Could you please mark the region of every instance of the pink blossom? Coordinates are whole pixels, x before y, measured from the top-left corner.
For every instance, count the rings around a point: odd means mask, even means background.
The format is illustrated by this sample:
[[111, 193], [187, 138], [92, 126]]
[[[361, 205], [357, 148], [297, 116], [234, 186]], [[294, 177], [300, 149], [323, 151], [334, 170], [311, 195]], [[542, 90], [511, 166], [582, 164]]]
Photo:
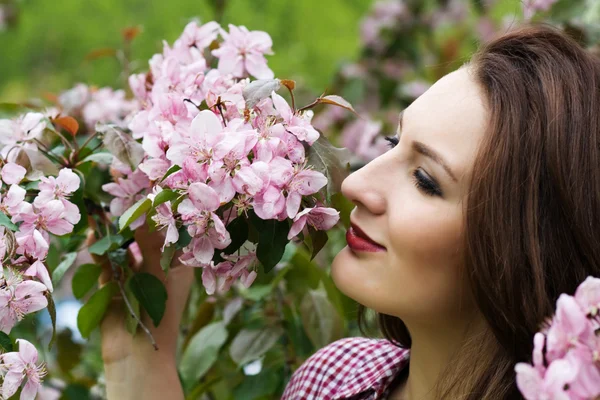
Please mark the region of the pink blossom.
[[38, 311], [46, 307], [48, 303], [44, 293], [47, 289], [44, 284], [30, 280], [18, 282], [14, 291], [6, 289], [0, 291], [0, 330], [8, 334], [17, 322], [23, 319], [25, 315]]
[[40, 138], [43, 131], [46, 128], [47, 124], [45, 116], [41, 113], [35, 113], [31, 112], [21, 116], [14, 120], [0, 120], [0, 144], [10, 148], [16, 143]]
[[40, 260], [36, 260], [24, 273], [24, 275], [35, 277], [39, 279], [48, 289], [51, 292], [53, 292], [53, 287], [52, 282], [49, 275], [47, 267]]
[[34, 229], [49, 232], [60, 236], [72, 232], [73, 228], [73, 224], [78, 222], [80, 218], [79, 212], [77, 208], [77, 214], [73, 215], [71, 210], [66, 208], [62, 201], [58, 200], [52, 200], [40, 207], [30, 208], [29, 212], [19, 214], [24, 223], [20, 226], [20, 231], [25, 232], [29, 232]]
[[563, 359], [559, 359], [552, 362], [544, 374], [530, 365], [523, 363], [518, 363], [515, 367], [516, 377], [516, 381], [520, 391], [527, 400], [570, 400], [570, 396], [564, 389], [565, 385], [569, 384], [576, 378], [578, 371], [578, 367], [568, 360]]
[[288, 235], [288, 240], [296, 236], [304, 228], [307, 223], [317, 230], [329, 230], [339, 221], [339, 212], [333, 208], [316, 207], [314, 208], [306, 208], [300, 212], [295, 216], [294, 221]]
[[273, 103], [275, 108], [282, 118], [286, 130], [293, 134], [300, 140], [305, 141], [311, 146], [319, 137], [319, 133], [312, 126], [309, 119], [304, 115], [297, 115], [288, 104], [283, 97], [273, 92], [272, 95]]
[[150, 180], [157, 180], [162, 178], [165, 174], [171, 165], [169, 161], [158, 158], [151, 158], [153, 159], [148, 159], [141, 164], [140, 164], [138, 168], [147, 175]]
[[38, 186], [40, 190], [33, 203], [37, 208], [42, 208], [52, 200], [60, 200], [63, 204], [65, 211], [64, 216], [69, 223], [75, 224], [81, 219], [79, 208], [74, 204], [66, 199], [80, 187], [80, 177], [70, 169], [66, 168], [60, 170], [57, 178], [51, 177], [42, 177]]
[[165, 247], [172, 243], [176, 243], [179, 239], [179, 235], [178, 231], [171, 207], [171, 202], [166, 202], [156, 207], [156, 214], [151, 217], [156, 224], [157, 225], [157, 229], [161, 230], [166, 228], [166, 233], [164, 245], [162, 246], [163, 251]]
[[83, 119], [89, 128], [93, 128], [98, 123], [113, 123], [123, 127], [126, 116], [137, 108], [137, 103], [126, 99], [124, 90], [116, 90], [107, 87], [92, 91], [89, 101], [84, 106], [82, 110]]
[[273, 54], [271, 49], [272, 45], [272, 41], [270, 37], [266, 32], [260, 31], [250, 31], [244, 26], [237, 27], [233, 25], [229, 25], [229, 33], [222, 31], [221, 34], [225, 40], [218, 49], [213, 50], [212, 54], [219, 59], [218, 70], [224, 74], [232, 74], [236, 77], [240, 78], [245, 77], [247, 73], [254, 76], [259, 79], [272, 79], [274, 76], [273, 71], [268, 67], [264, 54]]
[[587, 319], [584, 312], [572, 296], [561, 294], [557, 302], [557, 309], [555, 317], [547, 335], [547, 357], [549, 361], [564, 357], [564, 356], [570, 348], [589, 344], [593, 343], [594, 333], [592, 326]]
[[600, 279], [590, 276], [588, 276], [585, 281], [580, 284], [576, 291], [574, 296], [575, 300], [587, 315], [594, 316], [598, 315], [600, 308]]
[[1, 173], [2, 179], [7, 185], [17, 184], [25, 177], [27, 170], [22, 166], [12, 162], [9, 162], [2, 167]]
[[175, 164], [182, 166], [186, 158], [191, 157], [199, 163], [207, 163], [211, 161], [213, 157], [213, 150], [224, 137], [222, 125], [217, 116], [209, 110], [202, 110], [193, 120], [189, 132], [189, 137], [182, 136], [173, 139], [173, 143], [166, 153], [167, 158]]
[[[137, 170], [125, 178], [119, 178], [114, 182], [102, 185], [102, 189], [106, 192], [116, 197], [111, 200], [110, 207], [110, 212], [115, 216], [120, 216], [130, 207], [144, 196], [141, 192], [149, 186], [149, 181], [147, 176], [141, 170]], [[141, 217], [133, 223], [131, 227], [134, 229], [143, 224], [144, 219]]]
[[42, 232], [37, 229], [31, 229], [28, 231], [24, 231], [22, 227], [15, 235], [18, 246], [17, 253], [29, 256], [38, 259], [45, 259], [49, 249], [48, 236], [46, 232]]
[[38, 353], [35, 347], [31, 343], [24, 339], [16, 339], [19, 346], [19, 351], [6, 353], [2, 355], [1, 366], [7, 370], [2, 387], [2, 398], [9, 398], [14, 395], [25, 379], [27, 380], [21, 392], [20, 400], [31, 400], [35, 398], [41, 387], [42, 378], [47, 374], [46, 368], [44, 363], [37, 365], [38, 359]]
[[27, 211], [27, 206], [24, 202], [26, 191], [25, 189], [15, 184], [10, 186], [8, 192], [4, 196], [0, 205], [0, 211], [8, 215], [11, 215], [16, 221], [21, 210]]
[[530, 20], [537, 12], [542, 11], [548, 11], [557, 0], [525, 0], [521, 2], [523, 10], [525, 20]]
[[220, 218], [213, 212], [218, 209], [220, 204], [218, 194], [210, 187], [204, 183], [194, 182], [188, 187], [189, 198], [182, 201], [178, 207], [178, 211], [181, 215], [184, 223], [188, 224], [188, 232], [193, 238], [191, 243], [187, 248], [192, 251], [196, 260], [202, 264], [208, 264], [214, 255], [214, 248], [223, 249], [231, 243], [231, 239], [229, 234]]
[[179, 39], [175, 42], [175, 47], [179, 46], [192, 47], [202, 50], [209, 46], [217, 37], [220, 27], [218, 23], [213, 21], [207, 23], [203, 25], [199, 26], [197, 22], [194, 21], [189, 23], [184, 29], [183, 33]]

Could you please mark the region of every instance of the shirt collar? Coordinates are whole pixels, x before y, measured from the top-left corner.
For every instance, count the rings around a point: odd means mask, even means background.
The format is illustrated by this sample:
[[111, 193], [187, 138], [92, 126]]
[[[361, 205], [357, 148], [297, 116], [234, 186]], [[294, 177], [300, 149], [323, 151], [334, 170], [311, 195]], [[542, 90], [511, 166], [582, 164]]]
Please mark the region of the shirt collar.
[[344, 382], [343, 386], [339, 387], [334, 399], [342, 399], [357, 395], [367, 390], [374, 390], [379, 395], [384, 392], [386, 388], [394, 378], [398, 372], [405, 368], [408, 364], [410, 350], [398, 347], [390, 343], [390, 345], [375, 349], [363, 358], [362, 362]]

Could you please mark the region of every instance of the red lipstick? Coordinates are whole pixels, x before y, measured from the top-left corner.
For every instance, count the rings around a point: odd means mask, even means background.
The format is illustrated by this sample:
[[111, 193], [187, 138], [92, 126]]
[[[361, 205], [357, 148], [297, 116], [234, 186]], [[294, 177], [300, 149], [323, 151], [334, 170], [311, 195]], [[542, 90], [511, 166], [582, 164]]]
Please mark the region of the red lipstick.
[[357, 226], [355, 224], [351, 224], [351, 227], [347, 230], [346, 234], [346, 238], [349, 248], [354, 251], [373, 252], [377, 252], [386, 251], [385, 247], [382, 246], [375, 242], [367, 235]]

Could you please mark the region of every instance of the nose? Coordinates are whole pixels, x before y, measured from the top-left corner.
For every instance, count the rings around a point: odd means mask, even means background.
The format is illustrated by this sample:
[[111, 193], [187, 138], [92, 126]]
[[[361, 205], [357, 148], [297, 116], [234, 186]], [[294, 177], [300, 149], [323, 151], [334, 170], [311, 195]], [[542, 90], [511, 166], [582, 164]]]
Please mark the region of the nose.
[[385, 161], [385, 154], [376, 158], [358, 170], [352, 173], [342, 182], [341, 189], [342, 194], [351, 201], [359, 208], [365, 208], [370, 214], [379, 215], [385, 213], [387, 206], [387, 202], [385, 194], [386, 180], [386, 176]]

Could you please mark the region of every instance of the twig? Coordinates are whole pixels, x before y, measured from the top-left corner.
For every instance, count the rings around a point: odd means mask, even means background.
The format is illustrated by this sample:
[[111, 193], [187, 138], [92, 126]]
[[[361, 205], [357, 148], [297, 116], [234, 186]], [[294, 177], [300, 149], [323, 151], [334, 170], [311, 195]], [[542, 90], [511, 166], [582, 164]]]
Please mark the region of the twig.
[[303, 111], [311, 108], [319, 104], [319, 103], [321, 99], [320, 97], [316, 99], [316, 100], [309, 104], [299, 109], [298, 108], [298, 112], [302, 112]]
[[225, 119], [224, 115], [222, 111], [222, 105], [219, 97], [218, 102], [216, 105], [218, 109], [220, 114], [223, 121], [224, 126], [227, 127], [227, 123]]
[[152, 334], [149, 330], [143, 323], [139, 317], [136, 314], [128, 299], [126, 294], [122, 283], [120, 279], [120, 274], [116, 268], [110, 257], [108, 257], [113, 271], [113, 277], [117, 283], [122, 297], [123, 297], [124, 301], [131, 316], [138, 322], [140, 326], [148, 336], [154, 349], [159, 350], [158, 346]]
[[69, 150], [73, 150], [73, 148], [72, 146], [66, 138], [56, 129], [51, 131], [55, 133], [56, 133], [59, 137], [65, 146], [65, 147], [71, 149]]
[[88, 145], [90, 141], [98, 135], [98, 131], [95, 131], [94, 134], [90, 135], [86, 141], [82, 144], [81, 149], [83, 149]]
[[[292, 366], [293, 358], [291, 354], [290, 354], [287, 335], [283, 334], [282, 337], [282, 344], [284, 348], [285, 360], [284, 369], [284, 373], [286, 381], [290, 379], [291, 375]], [[281, 288], [278, 283], [276, 286], [277, 304], [277, 308], [280, 319], [284, 321], [285, 319], [283, 311], [283, 296]]]

